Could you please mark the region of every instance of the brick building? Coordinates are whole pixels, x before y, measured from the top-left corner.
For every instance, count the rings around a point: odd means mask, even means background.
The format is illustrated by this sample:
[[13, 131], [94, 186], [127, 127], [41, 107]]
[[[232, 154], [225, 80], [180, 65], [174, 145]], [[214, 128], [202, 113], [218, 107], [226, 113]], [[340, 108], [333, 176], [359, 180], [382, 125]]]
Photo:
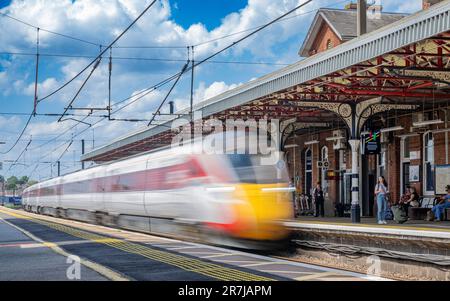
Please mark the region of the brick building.
[[[344, 9], [321, 9], [317, 14], [306, 39], [300, 50], [300, 55], [306, 58], [195, 105], [192, 110], [201, 114], [203, 121], [213, 118], [224, 122], [229, 119], [274, 119], [280, 122], [278, 147], [286, 156], [291, 176], [295, 178], [298, 189], [308, 194], [315, 182], [321, 181], [326, 190], [326, 215], [334, 215], [335, 203], [344, 204], [356, 224], [361, 216], [372, 216], [374, 211], [373, 189], [378, 175], [386, 176], [393, 201], [398, 200], [407, 184], [415, 186], [420, 194], [430, 196], [441, 193], [450, 173], [450, 167], [441, 167], [449, 162], [448, 130], [450, 94], [450, 0], [440, 1], [427, 0], [422, 3], [424, 9], [412, 15], [407, 15], [383, 12], [382, 7], [370, 6], [367, 22], [356, 22], [364, 19], [364, 10], [352, 3]], [[186, 109], [157, 125], [147, 126], [82, 155], [83, 162], [108, 162], [171, 144], [176, 132], [172, 130], [190, 111]], [[364, 34], [364, 23], [370, 33]]]
[[[373, 216], [376, 211], [373, 191], [378, 176], [384, 176], [388, 183], [392, 201], [397, 202], [407, 186], [414, 186], [420, 195], [433, 196], [441, 192], [443, 187], [436, 187], [435, 168], [449, 164], [449, 139], [448, 126], [450, 110], [449, 103], [427, 98], [408, 102], [410, 109], [394, 107], [399, 104], [406, 105], [401, 97], [381, 97], [379, 101], [389, 107], [379, 113], [370, 112], [361, 125], [361, 154], [358, 159], [359, 185], [359, 197], [362, 216]], [[350, 214], [352, 199], [352, 149], [347, 141], [351, 139], [351, 130], [341, 121], [342, 115], [333, 122], [292, 131], [284, 144], [290, 146], [286, 150], [286, 156], [291, 176], [296, 179], [297, 190], [309, 195], [315, 183], [320, 181], [326, 193], [325, 211], [328, 216], [335, 214], [335, 206], [340, 203], [346, 206], [346, 214]], [[299, 52], [300, 56], [310, 57], [333, 48], [357, 37], [357, 14], [355, 4], [350, 4], [344, 9], [321, 9], [317, 12], [307, 36]], [[367, 27], [369, 33], [406, 17], [408, 15], [393, 13], [385, 13], [378, 7], [379, 16], [373, 20], [369, 15]], [[366, 145], [364, 141], [375, 133], [380, 135], [375, 154], [363, 153]], [[440, 1], [423, 0], [423, 10]], [[434, 78], [444, 82], [448, 74], [434, 74]], [[426, 75], [418, 70], [416, 74]]]

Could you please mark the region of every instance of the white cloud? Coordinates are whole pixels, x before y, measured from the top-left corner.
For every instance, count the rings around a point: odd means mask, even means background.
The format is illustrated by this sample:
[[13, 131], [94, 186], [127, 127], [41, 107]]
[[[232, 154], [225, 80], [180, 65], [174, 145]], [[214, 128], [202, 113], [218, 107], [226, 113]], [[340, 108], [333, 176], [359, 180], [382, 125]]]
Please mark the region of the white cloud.
[[[45, 95], [52, 92], [53, 91], [58, 87], [58, 83], [56, 79], [54, 78], [47, 78], [42, 82], [38, 84], [38, 90], [40, 94]], [[23, 91], [24, 94], [30, 96], [34, 95], [35, 91], [35, 84], [33, 83], [34, 84], [29, 84]], [[20, 82], [16, 82], [17, 87], [20, 88], [21, 82], [19, 81]]]
[[220, 94], [235, 88], [241, 84], [232, 84], [228, 85], [224, 82], [222, 81], [220, 82], [215, 82], [210, 85], [211, 86], [206, 87], [205, 83], [203, 82], [200, 83], [198, 88], [195, 92], [194, 98], [197, 103], [214, 97]]
[[[116, 37], [148, 4], [150, 0], [15, 0], [1, 11], [46, 29], [106, 45]], [[275, 18], [305, 0], [250, 0], [245, 8], [224, 18], [220, 26], [209, 31], [203, 23], [194, 24], [185, 29], [171, 19], [169, 0], [161, 0], [119, 41], [119, 45], [147, 46], [151, 45], [168, 46], [191, 45], [214, 39], [263, 24]], [[296, 52], [300, 44], [300, 38], [307, 30], [314, 13], [303, 15], [307, 11], [330, 5], [330, 0], [317, 0], [296, 12], [297, 17], [275, 24], [224, 54], [229, 60], [238, 59], [285, 62], [298, 59]], [[182, 63], [173, 63], [115, 60], [113, 66], [113, 101], [120, 100], [141, 90], [180, 70]], [[34, 94], [34, 58], [1, 59], [0, 85], [3, 94], [14, 90], [20, 96], [24, 95], [24, 103], [28, 112], [31, 101], [29, 96]], [[62, 58], [43, 58], [39, 86], [39, 97], [44, 96], [75, 75], [88, 63], [90, 59]], [[197, 87], [195, 91], [195, 102], [205, 100], [236, 87], [242, 79], [235, 79], [232, 72], [226, 73], [214, 66], [206, 64], [196, 70]], [[0, 26], [5, 34], [0, 34], [0, 51], [16, 51], [33, 52], [35, 48], [36, 31], [6, 18], [0, 17]], [[75, 102], [77, 106], [106, 106], [108, 92], [107, 88], [108, 78], [107, 58], [106, 57]], [[69, 40], [41, 31], [41, 53], [62, 53], [86, 55], [96, 55], [100, 47]], [[115, 118], [127, 118], [148, 119], [167, 92], [167, 87], [152, 93], [117, 114]], [[87, 72], [54, 97], [40, 104], [39, 110], [61, 112], [77, 90], [86, 76]], [[148, 57], [186, 59], [186, 50], [158, 50], [114, 49], [113, 56], [130, 57]], [[132, 131], [144, 123], [104, 122], [95, 128], [95, 135], [106, 141]], [[71, 122], [56, 123], [47, 119], [34, 119], [26, 135], [38, 136], [60, 133], [75, 123]], [[213, 53], [243, 36], [239, 34], [195, 48], [197, 60]], [[406, 11], [411, 12], [420, 8], [420, 1], [384, 0], [385, 10]], [[188, 105], [188, 92], [177, 87], [170, 98], [175, 100], [177, 109], [184, 108]], [[26, 120], [0, 118], [0, 127], [7, 126], [10, 131], [18, 132]], [[262, 67], [255, 66], [245, 70], [247, 78], [253, 78], [261, 73]], [[51, 144], [41, 151], [51, 151], [55, 144]], [[30, 155], [37, 159], [42, 153], [38, 152]], [[299, 41], [294, 45], [285, 42], [294, 40]], [[71, 139], [69, 133], [60, 139]], [[84, 129], [87, 125], [80, 125], [78, 129]], [[237, 66], [226, 67], [240, 70]], [[103, 110], [94, 114], [105, 114]], [[209, 78], [212, 73], [217, 78]], [[23, 143], [16, 148], [24, 147]], [[55, 151], [60, 153], [63, 149]]]

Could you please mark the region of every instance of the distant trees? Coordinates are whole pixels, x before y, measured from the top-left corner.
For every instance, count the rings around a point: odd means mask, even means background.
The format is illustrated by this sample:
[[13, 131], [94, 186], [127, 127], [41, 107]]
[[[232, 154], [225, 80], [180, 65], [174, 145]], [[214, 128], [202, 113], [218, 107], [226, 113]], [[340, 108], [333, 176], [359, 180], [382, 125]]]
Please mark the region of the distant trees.
[[8, 190], [13, 191], [14, 195], [18, 187], [17, 187], [19, 183], [18, 183], [19, 181], [17, 177], [16, 176], [12, 176], [7, 179], [5, 187], [7, 191]]
[[28, 187], [37, 183], [36, 181], [32, 180], [30, 180], [28, 176], [23, 176], [19, 178], [15, 176], [12, 176], [5, 180], [4, 176], [0, 176], [0, 185], [2, 189], [2, 193], [5, 190], [12, 191], [15, 196], [16, 191], [25, 187]]

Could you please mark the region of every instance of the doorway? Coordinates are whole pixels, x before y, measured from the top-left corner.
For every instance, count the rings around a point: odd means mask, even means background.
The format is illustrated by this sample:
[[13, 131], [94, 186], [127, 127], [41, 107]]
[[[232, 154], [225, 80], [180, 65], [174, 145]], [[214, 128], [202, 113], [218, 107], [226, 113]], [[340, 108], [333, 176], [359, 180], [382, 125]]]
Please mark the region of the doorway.
[[312, 187], [312, 176], [313, 168], [312, 155], [312, 151], [309, 147], [305, 152], [305, 187], [304, 193], [307, 195], [311, 195]]
[[376, 155], [362, 155], [361, 165], [362, 179], [362, 194], [361, 192], [362, 200], [362, 212], [363, 216], [368, 217], [374, 217], [374, 207], [375, 199], [373, 191], [374, 191], [376, 183]]

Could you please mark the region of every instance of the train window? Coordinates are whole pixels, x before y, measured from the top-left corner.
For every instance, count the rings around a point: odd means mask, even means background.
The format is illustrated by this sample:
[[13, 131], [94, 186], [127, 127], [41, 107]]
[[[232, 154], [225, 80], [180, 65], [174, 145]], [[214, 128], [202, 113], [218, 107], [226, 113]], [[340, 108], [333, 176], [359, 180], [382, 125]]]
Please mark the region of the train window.
[[261, 157], [257, 155], [252, 155], [234, 154], [232, 155], [228, 155], [229, 160], [233, 167], [239, 180], [244, 183], [252, 183], [265, 184], [274, 183], [287, 182], [287, 175], [284, 164], [272, 165], [261, 165]]
[[119, 190], [124, 191], [134, 190], [132, 189], [135, 187], [133, 187], [136, 183], [135, 177], [131, 174], [122, 174], [124, 175], [120, 175], [118, 180]]

